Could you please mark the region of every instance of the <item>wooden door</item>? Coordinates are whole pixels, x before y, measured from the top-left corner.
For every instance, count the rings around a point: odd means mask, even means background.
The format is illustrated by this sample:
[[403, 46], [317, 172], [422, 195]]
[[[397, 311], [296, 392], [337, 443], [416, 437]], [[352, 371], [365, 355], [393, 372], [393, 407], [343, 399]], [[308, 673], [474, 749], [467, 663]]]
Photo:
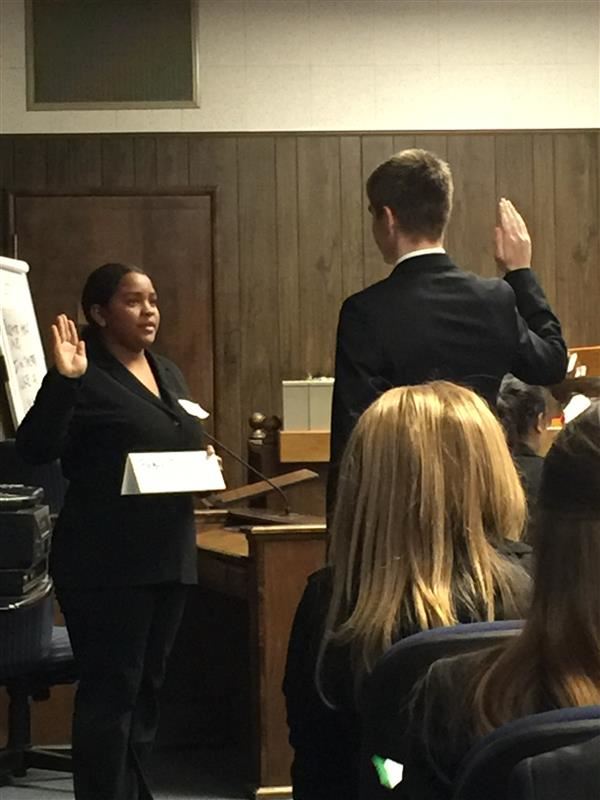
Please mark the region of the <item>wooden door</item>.
[[209, 190], [199, 190], [195, 193], [148, 194], [14, 193], [11, 198], [11, 228], [16, 237], [16, 255], [30, 264], [30, 284], [43, 342], [48, 356], [49, 328], [55, 316], [62, 312], [80, 320], [79, 299], [85, 278], [96, 267], [107, 262], [131, 263], [142, 267], [151, 277], [158, 292], [162, 320], [155, 347], [156, 352], [171, 358], [184, 372], [194, 398], [212, 412], [214, 408], [213, 355], [213, 241], [214, 193]]

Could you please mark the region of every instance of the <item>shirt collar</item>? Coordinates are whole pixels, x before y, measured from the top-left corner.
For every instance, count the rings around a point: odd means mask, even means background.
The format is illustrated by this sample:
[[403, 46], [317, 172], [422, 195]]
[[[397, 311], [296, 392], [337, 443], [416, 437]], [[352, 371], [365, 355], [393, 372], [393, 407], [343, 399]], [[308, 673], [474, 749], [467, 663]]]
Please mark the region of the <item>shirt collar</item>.
[[403, 262], [409, 259], [414, 257], [427, 255], [434, 254], [445, 254], [446, 252], [443, 247], [432, 247], [434, 248], [429, 248], [412, 251], [404, 255], [396, 262], [395, 266], [397, 266]]

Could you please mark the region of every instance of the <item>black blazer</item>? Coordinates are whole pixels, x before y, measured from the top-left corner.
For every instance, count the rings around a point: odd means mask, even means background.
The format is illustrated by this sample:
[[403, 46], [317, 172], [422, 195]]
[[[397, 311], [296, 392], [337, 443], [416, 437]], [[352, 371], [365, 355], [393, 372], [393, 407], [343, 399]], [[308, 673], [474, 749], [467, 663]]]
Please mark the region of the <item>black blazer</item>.
[[[469, 706], [465, 700], [465, 688], [472, 680], [486, 651], [482, 650], [436, 661], [416, 688], [412, 700], [412, 720], [407, 733], [406, 741], [408, 748], [404, 765], [403, 780], [392, 793], [393, 797], [405, 800], [452, 800], [455, 796], [455, 784], [465, 759], [481, 737], [475, 732]], [[533, 714], [552, 710], [557, 707], [542, 691]], [[546, 800], [546, 795], [540, 795], [540, 799]], [[571, 795], [563, 795], [564, 800]]]
[[513, 458], [522, 481], [523, 487], [526, 493], [529, 506], [531, 510], [535, 510], [540, 489], [544, 459], [525, 444], [518, 444], [515, 448], [513, 454]]
[[510, 272], [505, 279], [485, 279], [458, 269], [446, 254], [429, 254], [408, 259], [395, 267], [387, 278], [346, 299], [341, 309], [338, 326], [331, 431], [331, 484], [329, 488], [329, 507], [332, 500], [336, 469], [353, 426], [360, 415], [379, 394], [392, 387], [445, 379], [471, 386], [494, 406], [501, 378], [509, 371], [529, 384], [546, 385], [561, 382], [566, 372], [567, 352], [559, 321], [552, 312], [534, 273], [529, 268]]
[[53, 368], [46, 375], [35, 402], [16, 433], [17, 449], [24, 460], [37, 464], [60, 458], [64, 475], [70, 482], [65, 501], [54, 529], [50, 568], [58, 586], [85, 587], [152, 584], [171, 581], [189, 583], [196, 582], [196, 554], [192, 497], [188, 494], [121, 496], [120, 491], [127, 453], [139, 452], [195, 450], [203, 447], [203, 434], [198, 420], [187, 413], [177, 401], [190, 396], [180, 370], [167, 359], [146, 353], [160, 390], [160, 399], [152, 394], [132, 373], [97, 342], [88, 343], [89, 368], [81, 379], [64, 378]]
[[530, 757], [520, 762], [511, 774], [509, 793], [511, 800], [576, 800], [597, 800], [600, 792], [600, 737], [596, 736], [590, 740]]

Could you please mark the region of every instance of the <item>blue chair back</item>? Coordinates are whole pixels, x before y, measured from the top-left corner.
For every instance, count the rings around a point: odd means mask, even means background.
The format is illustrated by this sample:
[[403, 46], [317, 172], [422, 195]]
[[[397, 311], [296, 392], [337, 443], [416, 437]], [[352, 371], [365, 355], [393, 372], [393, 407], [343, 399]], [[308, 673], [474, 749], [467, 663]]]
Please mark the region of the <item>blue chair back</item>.
[[[454, 800], [510, 800], [509, 787], [511, 774], [519, 762], [527, 758], [568, 746], [582, 743], [600, 735], [600, 705], [570, 709], [561, 709], [528, 716], [508, 723], [482, 739], [467, 755], [460, 768], [455, 787]], [[576, 795], [568, 793], [569, 800]]]
[[461, 624], [446, 628], [438, 628], [420, 632], [399, 641], [379, 660], [365, 685], [360, 701], [361, 733], [360, 800], [374, 800], [389, 797], [389, 791], [381, 786], [371, 759], [374, 754], [402, 763], [405, 759], [404, 737], [408, 726], [410, 697], [415, 686], [432, 664], [439, 659], [498, 645], [521, 632], [523, 622], [519, 620]]
[[0, 653], [0, 686], [9, 679], [37, 668], [48, 656], [51, 650], [53, 626], [53, 585], [50, 578], [46, 578], [35, 590], [23, 598], [13, 600], [0, 597]]

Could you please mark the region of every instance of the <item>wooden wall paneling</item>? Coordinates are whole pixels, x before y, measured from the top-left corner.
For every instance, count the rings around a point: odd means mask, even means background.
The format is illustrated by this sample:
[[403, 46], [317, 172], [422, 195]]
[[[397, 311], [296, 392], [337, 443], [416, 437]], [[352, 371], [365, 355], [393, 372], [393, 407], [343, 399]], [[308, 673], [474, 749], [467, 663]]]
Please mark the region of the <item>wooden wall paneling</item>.
[[10, 185], [14, 182], [14, 140], [12, 136], [0, 135], [0, 188], [5, 186]]
[[368, 215], [361, 169], [361, 142], [359, 136], [341, 136], [340, 141], [340, 180], [342, 295], [343, 299], [365, 287], [364, 261], [363, 254], [364, 214]]
[[[300, 292], [298, 228], [298, 170], [297, 137], [282, 136], [275, 139], [276, 177], [276, 229], [279, 332], [279, 354], [282, 379], [300, 379], [305, 377], [303, 358], [303, 343], [301, 337], [300, 306]], [[271, 411], [267, 409], [262, 409], [266, 414]]]
[[125, 188], [135, 186], [135, 170], [134, 137], [127, 135], [110, 135], [102, 138], [101, 142], [102, 152], [102, 183], [105, 188]]
[[157, 144], [155, 136], [144, 135], [134, 137], [134, 178], [136, 187], [153, 187], [157, 185]]
[[531, 230], [533, 247], [532, 256], [532, 265], [540, 280], [551, 305], [555, 308], [556, 300], [555, 200], [554, 138], [552, 133], [532, 134], [533, 148], [533, 213]]
[[342, 297], [340, 170], [338, 136], [312, 136], [298, 138], [299, 232], [300, 293], [300, 314], [301, 338], [304, 345], [304, 372], [314, 375], [333, 375], [335, 335], [338, 313]]
[[556, 241], [557, 310], [564, 326], [570, 346], [592, 345], [600, 343], [600, 317], [598, 313], [598, 298], [600, 294], [600, 271], [598, 267], [598, 222], [600, 210], [598, 206], [598, 142], [596, 133], [555, 133]]
[[427, 134], [418, 134], [415, 138], [415, 146], [432, 152], [441, 158], [445, 160], [447, 159], [447, 138], [445, 135]]
[[281, 414], [281, 376], [279, 360], [279, 336], [276, 233], [275, 146], [273, 137], [249, 137], [238, 139], [240, 278], [241, 376], [242, 417], [246, 418], [256, 409], [264, 409]]
[[531, 228], [533, 223], [533, 144], [531, 134], [523, 133], [495, 134], [495, 169], [496, 181], [495, 190], [496, 200], [505, 197], [511, 200], [522, 215], [527, 225]]
[[394, 154], [406, 149], [411, 149], [415, 147], [416, 137], [414, 134], [404, 134], [400, 135], [393, 135], [393, 152]]
[[31, 135], [15, 137], [14, 146], [14, 180], [19, 189], [44, 189], [47, 184], [47, 170], [46, 147], [48, 137]]
[[[371, 216], [368, 211], [368, 200], [365, 200], [365, 212], [363, 216], [363, 236], [364, 270], [365, 285], [369, 285], [384, 278], [389, 274], [391, 267], [385, 264], [381, 255], [373, 239], [371, 227]], [[380, 163], [388, 159], [394, 152], [394, 144], [393, 137], [389, 135], [367, 135], [362, 137], [361, 145], [362, 151], [362, 175], [363, 189], [370, 174]]]
[[[213, 199], [209, 191], [196, 195], [173, 197], [144, 198], [141, 203], [141, 228], [143, 261], [151, 275], [155, 277], [163, 319], [157, 342], [157, 350], [172, 358], [184, 371], [193, 397], [205, 408], [214, 413], [214, 371], [213, 232]], [[205, 422], [208, 432], [212, 432], [214, 420], [212, 416]]]
[[[593, 138], [595, 141], [596, 165], [596, 180], [595, 184], [596, 188], [597, 208], [596, 221], [600, 216], [600, 131], [597, 131]], [[600, 344], [600, 320], [597, 309], [594, 318], [594, 326], [591, 336], [594, 336], [594, 344]], [[600, 267], [600, 233], [597, 232], [596, 239], [596, 263], [597, 265], [596, 274], [598, 274], [598, 267]]]
[[188, 136], [174, 135], [176, 136], [157, 136], [157, 181], [160, 187], [174, 186], [178, 187], [187, 186], [189, 182], [189, 159]]
[[0, 254], [8, 256], [12, 255], [12, 243], [9, 241], [7, 196], [3, 191], [3, 187], [14, 185], [14, 141], [12, 137], [0, 135]]
[[84, 136], [51, 136], [47, 142], [47, 169], [48, 187], [52, 188], [65, 187], [81, 187], [90, 188], [102, 186], [102, 161], [101, 140], [100, 136], [86, 135]]
[[[241, 405], [241, 339], [238, 193], [237, 141], [235, 137], [197, 136], [189, 139], [189, 166], [190, 186], [216, 186], [216, 268], [214, 276], [214, 340], [215, 370], [215, 435], [236, 453], [246, 454], [245, 439], [249, 430]], [[242, 467], [225, 453], [221, 453], [224, 459], [226, 481], [232, 486], [246, 481]]]
[[448, 231], [448, 249], [458, 266], [482, 275], [493, 276], [497, 274], [494, 258], [494, 228], [496, 216], [495, 168], [494, 136], [484, 134], [456, 134], [448, 136], [448, 160], [453, 173], [455, 190], [453, 212]]

